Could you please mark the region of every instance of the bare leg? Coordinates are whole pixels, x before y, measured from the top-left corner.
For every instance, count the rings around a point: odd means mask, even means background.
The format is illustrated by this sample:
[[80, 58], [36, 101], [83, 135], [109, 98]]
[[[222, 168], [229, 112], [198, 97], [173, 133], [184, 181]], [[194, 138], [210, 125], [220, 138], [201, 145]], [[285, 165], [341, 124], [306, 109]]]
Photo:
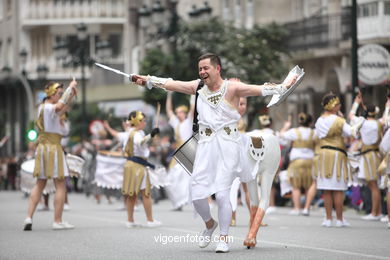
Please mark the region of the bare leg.
[[58, 179], [54, 179], [56, 190], [54, 198], [54, 221], [57, 223], [61, 223], [62, 221], [62, 215], [65, 199], [66, 190], [65, 181], [64, 179], [60, 180]]
[[145, 190], [141, 190], [141, 192], [143, 200], [143, 204], [145, 212], [147, 219], [147, 221], [153, 222], [152, 211], [152, 200], [150, 196], [151, 195], [147, 196], [146, 197]]
[[49, 194], [44, 194], [43, 196], [44, 200], [44, 204], [45, 208], [49, 209]]
[[136, 195], [132, 195], [134, 196], [125, 196], [125, 204], [127, 208], [128, 222], [134, 222], [134, 208], [136, 201]]
[[380, 206], [381, 197], [379, 189], [376, 181], [369, 181], [368, 184], [368, 186], [371, 192], [371, 196], [372, 206], [371, 214], [374, 216], [378, 216], [381, 215], [381, 204]]
[[387, 193], [387, 205], [388, 219], [390, 223], [390, 190], [388, 190]]
[[317, 191], [316, 184], [317, 183], [313, 180], [312, 184], [306, 192], [306, 199], [304, 209], [305, 209], [309, 210], [310, 208], [311, 203], [313, 200]]
[[295, 210], [299, 211], [301, 208], [300, 197], [301, 199], [301, 193], [300, 189], [296, 188], [293, 188], [292, 194], [294, 209]]
[[332, 220], [332, 215], [333, 201], [332, 192], [334, 191], [329, 190], [325, 190], [324, 193], [324, 204], [326, 212], [326, 219], [331, 220]]
[[275, 201], [276, 188], [273, 186], [272, 185], [271, 192], [269, 200], [269, 206], [274, 207], [276, 206]]
[[36, 184], [32, 190], [31, 193], [29, 200], [28, 211], [27, 216], [28, 218], [32, 218], [35, 211], [38, 203], [39, 203], [43, 189], [45, 188], [46, 183], [46, 179], [38, 179]]
[[343, 208], [344, 196], [344, 192], [342, 191], [333, 191], [333, 201], [335, 206], [336, 214], [336, 218], [341, 221], [343, 221]]

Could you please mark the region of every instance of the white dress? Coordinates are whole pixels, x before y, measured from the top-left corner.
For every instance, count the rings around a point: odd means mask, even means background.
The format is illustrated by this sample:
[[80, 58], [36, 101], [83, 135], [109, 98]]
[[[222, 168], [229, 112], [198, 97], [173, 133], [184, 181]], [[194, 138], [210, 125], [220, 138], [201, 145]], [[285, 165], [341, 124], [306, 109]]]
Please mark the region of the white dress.
[[[334, 164], [333, 172], [331, 178], [322, 177], [321, 174], [318, 174], [317, 181], [317, 188], [321, 190], [348, 190], [348, 182], [344, 182], [344, 176], [349, 174], [349, 168], [346, 173], [341, 169], [341, 176], [340, 180], [337, 180], [337, 176], [336, 172], [337, 172], [336, 164]], [[331, 128], [337, 117], [336, 115], [332, 115], [325, 117], [320, 117], [317, 121], [315, 125], [315, 133], [319, 139], [325, 138]], [[352, 135], [351, 125], [344, 123], [342, 127], [342, 136], [348, 136]], [[339, 160], [337, 152], [335, 160]]]
[[250, 137], [244, 134], [240, 134], [237, 128], [237, 123], [241, 116], [235, 108], [225, 100], [225, 96], [229, 81], [225, 81], [217, 92], [211, 92], [206, 85], [199, 91], [199, 97], [197, 101], [198, 116], [199, 122], [199, 140], [195, 159], [193, 172], [191, 178], [191, 199], [195, 200], [207, 198], [214, 193], [230, 189], [234, 179], [239, 176], [242, 182], [247, 182], [253, 179], [258, 170], [253, 167], [259, 164], [250, 158], [248, 149], [250, 141]]
[[[169, 198], [171, 200], [174, 209], [178, 209], [189, 202], [190, 177], [188, 174], [180, 164], [176, 163], [173, 167], [169, 169], [168, 178], [169, 184], [165, 189]], [[192, 135], [192, 118], [188, 117], [181, 123], [176, 116], [172, 116], [169, 121], [170, 124], [175, 131], [175, 135], [180, 137], [181, 140], [176, 141], [182, 142], [188, 140]]]

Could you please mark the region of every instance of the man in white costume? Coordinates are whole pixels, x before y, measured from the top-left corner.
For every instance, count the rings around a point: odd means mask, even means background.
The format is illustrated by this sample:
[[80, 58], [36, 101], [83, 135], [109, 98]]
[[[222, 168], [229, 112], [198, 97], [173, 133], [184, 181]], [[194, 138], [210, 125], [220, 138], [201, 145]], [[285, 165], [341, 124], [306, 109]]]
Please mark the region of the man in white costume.
[[32, 218], [48, 179], [54, 179], [56, 190], [54, 201], [54, 221], [52, 227], [55, 230], [72, 229], [74, 226], [62, 220], [62, 214], [64, 206], [66, 192], [65, 181], [65, 177], [69, 176], [69, 171], [66, 163], [63, 149], [61, 145], [61, 139], [68, 134], [69, 130], [60, 116], [68, 110], [68, 105], [77, 93], [77, 82], [73, 79], [68, 88], [64, 92], [62, 84], [55, 82], [48, 83], [45, 88], [46, 97], [40, 105], [38, 111], [38, 119], [36, 123], [39, 130], [38, 144], [36, 149], [35, 160], [35, 166], [33, 175], [38, 178], [36, 184], [31, 192], [29, 203], [27, 216], [24, 222], [24, 231], [32, 231]]
[[[166, 112], [169, 118], [169, 123], [174, 130], [175, 136], [175, 143], [176, 149], [178, 148], [187, 140], [192, 137], [192, 125], [194, 105], [192, 103], [190, 111], [188, 111], [188, 107], [184, 105], [177, 106], [174, 113], [172, 102], [172, 92], [168, 92], [167, 96], [166, 105]], [[189, 189], [190, 177], [182, 166], [172, 159], [169, 166], [169, 174], [168, 176], [170, 185], [165, 188], [167, 192], [168, 196], [171, 201], [173, 205], [173, 210], [181, 210], [182, 206], [188, 203], [189, 199]]]
[[[198, 71], [200, 79], [191, 81], [181, 81], [151, 76], [135, 76], [137, 84], [149, 87], [156, 87], [193, 95], [198, 91], [197, 107], [199, 127], [199, 138], [193, 170], [190, 193], [195, 209], [205, 222], [206, 228], [201, 235], [199, 245], [202, 249], [210, 244], [213, 231], [217, 228], [218, 224], [211, 216], [207, 198], [211, 195], [215, 194], [218, 210], [218, 218], [220, 226], [220, 238], [216, 249], [217, 253], [229, 252], [227, 237], [232, 214], [232, 209], [230, 201], [230, 190], [233, 180], [239, 176], [244, 183], [253, 179], [257, 172], [257, 167], [251, 172], [246, 170], [247, 165], [242, 165], [244, 153], [247, 154], [247, 150], [242, 148], [241, 136], [237, 128], [237, 123], [241, 117], [238, 111], [240, 97], [278, 95], [282, 97], [290, 93], [289, 89], [298, 78], [294, 76], [282, 84], [252, 85], [237, 81], [222, 80], [221, 73], [222, 68], [220, 59], [216, 54], [206, 53], [198, 58]], [[200, 80], [204, 81], [204, 87], [198, 90]]]

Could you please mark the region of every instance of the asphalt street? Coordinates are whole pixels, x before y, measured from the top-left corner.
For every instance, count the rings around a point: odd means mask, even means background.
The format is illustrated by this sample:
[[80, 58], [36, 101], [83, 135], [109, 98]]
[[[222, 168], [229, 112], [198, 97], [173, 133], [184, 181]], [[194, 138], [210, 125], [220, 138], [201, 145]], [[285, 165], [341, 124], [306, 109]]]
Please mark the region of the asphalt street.
[[[37, 211], [33, 220], [33, 231], [23, 231], [23, 221], [26, 215], [28, 201], [21, 192], [0, 191], [0, 259], [167, 259], [332, 259], [390, 259], [390, 231], [385, 223], [360, 220], [360, 216], [353, 210], [347, 209], [344, 216], [353, 226], [346, 228], [325, 228], [320, 226], [323, 218], [323, 209], [312, 210], [309, 217], [288, 215], [290, 208], [278, 208], [275, 213], [266, 215], [265, 222], [268, 226], [261, 228], [258, 235], [258, 243], [256, 248], [248, 250], [242, 244], [248, 229], [247, 225], [249, 217], [248, 210], [240, 205], [237, 212], [237, 226], [230, 229], [230, 252], [226, 254], [215, 254], [216, 242], [201, 250], [196, 243], [198, 233], [204, 228], [200, 217], [194, 217], [193, 207], [187, 206], [180, 212], [172, 211], [170, 202], [165, 200], [153, 205], [154, 217], [163, 222], [163, 226], [158, 228], [148, 228], [144, 226], [129, 229], [125, 227], [126, 212], [117, 209], [122, 205], [120, 201], [110, 204], [103, 199], [102, 204], [97, 204], [92, 197], [88, 198], [83, 194], [69, 193], [71, 210], [64, 212], [63, 219], [76, 226], [75, 230], [52, 231], [53, 211]], [[136, 221], [144, 224], [147, 222], [141, 205], [135, 215]], [[212, 207], [212, 215], [217, 218], [216, 207]]]

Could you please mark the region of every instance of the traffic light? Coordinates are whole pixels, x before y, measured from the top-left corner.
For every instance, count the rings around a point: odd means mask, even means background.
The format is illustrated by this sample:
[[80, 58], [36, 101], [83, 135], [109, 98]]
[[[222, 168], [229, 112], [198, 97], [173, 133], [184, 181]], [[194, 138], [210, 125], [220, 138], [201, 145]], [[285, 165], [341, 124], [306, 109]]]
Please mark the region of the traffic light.
[[29, 129], [27, 132], [27, 139], [31, 142], [37, 141], [36, 140], [38, 136], [38, 132], [34, 129]]

